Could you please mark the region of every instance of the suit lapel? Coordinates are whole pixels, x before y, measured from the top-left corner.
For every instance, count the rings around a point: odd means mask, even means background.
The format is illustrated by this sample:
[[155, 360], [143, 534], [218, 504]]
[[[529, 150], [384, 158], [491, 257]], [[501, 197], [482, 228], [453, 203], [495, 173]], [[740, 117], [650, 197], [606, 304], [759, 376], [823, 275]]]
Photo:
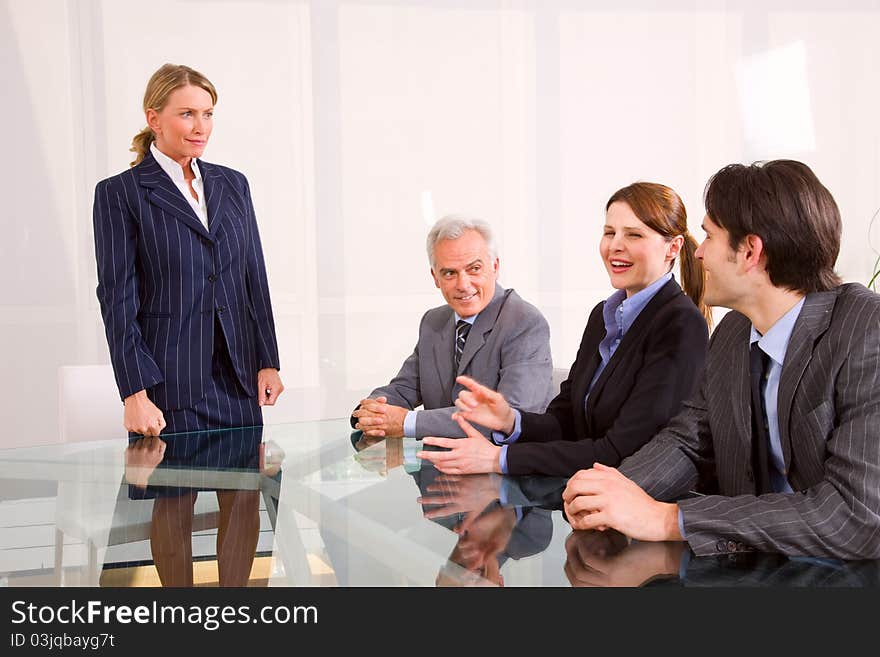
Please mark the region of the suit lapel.
[[[591, 332], [590, 341], [585, 347], [585, 353], [591, 354], [590, 358], [586, 361], [584, 369], [577, 372], [577, 376], [572, 376], [571, 400], [578, 400], [579, 405], [583, 406], [583, 400], [586, 398], [588, 389], [597, 368], [601, 362], [601, 358], [599, 354], [599, 345], [605, 334], [604, 329], [604, 321], [600, 314], [600, 319], [601, 325], [597, 327], [595, 331]], [[588, 399], [588, 406], [592, 404]], [[591, 394], [593, 400], [596, 397]]]
[[811, 294], [807, 295], [804, 305], [792, 331], [785, 357], [779, 384], [777, 408], [780, 437], [786, 468], [791, 468], [791, 439], [789, 427], [794, 396], [801, 379], [812, 357], [814, 344], [817, 338], [827, 330], [832, 317], [832, 311], [836, 298], [836, 293], [832, 291]]
[[199, 160], [198, 164], [202, 177], [209, 221], [210, 233], [216, 236], [224, 220], [226, 213], [224, 202], [227, 191], [223, 176], [216, 169], [213, 165]]
[[492, 301], [477, 317], [468, 335], [456, 376], [464, 372], [475, 355], [486, 342], [485, 336], [494, 328], [498, 315], [509, 293], [501, 285], [496, 284]]
[[150, 203], [160, 208], [165, 212], [174, 216], [193, 230], [207, 238], [212, 239], [208, 231], [199, 219], [188, 202], [182, 195], [180, 191], [155, 160], [149, 151], [143, 161], [137, 166], [139, 181], [142, 186], [148, 189], [148, 199]]
[[448, 319], [440, 324], [433, 339], [434, 359], [438, 376], [445, 398], [451, 398], [454, 385], [453, 358], [455, 323], [454, 313], [447, 305]]
[[[639, 314], [626, 333], [591, 391], [587, 406], [588, 414], [592, 411], [594, 405], [606, 383], [613, 375], [614, 371], [633, 345], [643, 340], [654, 316], [667, 302], [681, 293], [681, 289], [674, 280], [669, 280], [654, 296]], [[593, 368], [586, 382], [588, 387], [596, 368]], [[598, 347], [605, 335], [596, 343], [596, 351], [598, 354]], [[583, 391], [586, 396], [586, 386]], [[595, 362], [598, 366], [599, 359]]]
[[[582, 411], [574, 414], [574, 420], [581, 433], [575, 435], [591, 435], [587, 422], [588, 415], [585, 411], [584, 404], [585, 398], [591, 411], [597, 397], [593, 394], [587, 399], [587, 391], [597, 368], [601, 361], [598, 349], [599, 345], [605, 334], [603, 314], [599, 313], [599, 324], [590, 333], [589, 343], [583, 346], [590, 355], [583, 368], [578, 368], [570, 374], [571, 381], [570, 398], [572, 407], [579, 407]], [[593, 417], [591, 412], [588, 417]]]
[[733, 420], [737, 427], [735, 435], [740, 438], [740, 447], [744, 449], [747, 461], [751, 463], [752, 426], [751, 409], [750, 350], [751, 323], [746, 320], [743, 325], [739, 335], [735, 336], [730, 345], [730, 371], [722, 371], [719, 376], [728, 377], [734, 382], [731, 386], [733, 397], [732, 404], [734, 416]]

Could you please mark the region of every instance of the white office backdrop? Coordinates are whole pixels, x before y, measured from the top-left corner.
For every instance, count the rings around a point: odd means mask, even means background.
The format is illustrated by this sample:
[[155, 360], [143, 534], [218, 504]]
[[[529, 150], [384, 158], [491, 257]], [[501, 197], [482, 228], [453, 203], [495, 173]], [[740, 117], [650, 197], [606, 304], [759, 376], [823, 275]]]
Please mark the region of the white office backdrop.
[[[429, 276], [423, 240], [432, 219], [450, 211], [486, 217], [499, 233], [503, 282], [543, 309], [551, 324], [553, 357], [558, 367], [571, 364], [590, 307], [611, 291], [596, 251], [607, 196], [636, 179], [668, 183], [683, 196], [698, 238], [704, 181], [724, 164], [790, 156], [807, 162], [835, 195], [844, 216], [844, 238], [838, 270], [846, 280], [866, 282], [876, 255], [869, 240], [869, 221], [880, 205], [880, 44], [880, 2], [843, 0], [666, 2], [546, 0], [329, 0], [295, 1], [153, 0], [0, 0], [3, 151], [0, 166], [2, 256], [0, 260], [1, 447], [59, 441], [58, 367], [109, 362], [97, 301], [91, 213], [94, 184], [128, 166], [130, 137], [145, 124], [140, 106], [146, 79], [163, 62], [186, 63], [207, 74], [220, 91], [214, 131], [205, 159], [241, 169], [251, 183], [269, 271], [287, 393], [266, 415], [268, 423], [344, 415], [372, 387], [388, 380], [413, 347], [423, 310], [443, 302]], [[92, 398], [96, 416], [122, 412], [118, 398]], [[125, 435], [120, 431], [96, 430], [95, 439]]]

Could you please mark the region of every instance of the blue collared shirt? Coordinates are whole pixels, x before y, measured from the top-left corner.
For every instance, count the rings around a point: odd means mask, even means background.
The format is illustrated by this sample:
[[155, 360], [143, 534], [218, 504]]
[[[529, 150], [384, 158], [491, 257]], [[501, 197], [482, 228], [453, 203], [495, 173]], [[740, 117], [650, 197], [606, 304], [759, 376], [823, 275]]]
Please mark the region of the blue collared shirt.
[[[794, 492], [788, 481], [780, 435], [778, 419], [778, 392], [782, 368], [792, 332], [803, 307], [805, 299], [803, 298], [788, 311], [762, 336], [752, 324], [749, 347], [757, 341], [760, 349], [770, 357], [770, 365], [763, 394], [768, 423], [769, 433], [770, 483], [773, 491], [787, 493]], [[679, 510], [679, 528], [681, 535], [685, 537], [682, 512]]]
[[[411, 438], [416, 437], [416, 418], [418, 411], [414, 410], [410, 410], [405, 414], [403, 429], [404, 433], [404, 437]], [[455, 324], [462, 319], [473, 326], [474, 323], [479, 314], [478, 313], [470, 317], [463, 318], [454, 312]]]
[[[598, 348], [601, 361], [597, 367], [583, 402], [583, 406], [585, 415], [590, 392], [616, 350], [623, 338], [638, 316], [651, 300], [674, 276], [669, 272], [627, 299], [626, 290], [617, 290], [607, 299], [603, 308], [603, 316], [605, 327], [605, 335]], [[501, 432], [493, 431], [492, 435], [494, 442], [502, 445], [499, 461], [502, 473], [507, 474], [507, 447], [516, 441], [521, 433], [521, 415], [518, 410], [514, 409], [515, 422], [513, 432], [508, 436]]]

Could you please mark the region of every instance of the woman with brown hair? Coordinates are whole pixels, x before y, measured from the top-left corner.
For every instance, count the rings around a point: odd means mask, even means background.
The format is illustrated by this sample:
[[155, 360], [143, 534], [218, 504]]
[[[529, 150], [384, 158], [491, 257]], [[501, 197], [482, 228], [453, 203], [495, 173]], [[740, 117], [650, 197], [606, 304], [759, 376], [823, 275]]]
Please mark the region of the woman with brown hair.
[[[661, 184], [638, 182], [616, 191], [606, 203], [606, 216], [599, 250], [615, 293], [592, 310], [573, 366], [545, 413], [533, 413], [512, 409], [502, 395], [464, 376], [457, 380], [467, 388], [458, 394], [456, 419], [469, 436], [464, 439], [425, 437], [424, 444], [450, 448], [446, 451], [422, 451], [417, 455], [434, 463], [439, 470], [452, 474], [491, 472], [568, 476], [597, 462], [613, 466], [642, 446], [675, 415], [694, 388], [705, 359], [712, 311], [702, 302], [704, 275], [701, 262], [694, 256], [698, 244], [688, 232], [686, 210], [678, 194]], [[493, 445], [468, 423], [475, 422], [493, 430]], [[684, 291], [676, 282], [671, 270], [679, 258]]]

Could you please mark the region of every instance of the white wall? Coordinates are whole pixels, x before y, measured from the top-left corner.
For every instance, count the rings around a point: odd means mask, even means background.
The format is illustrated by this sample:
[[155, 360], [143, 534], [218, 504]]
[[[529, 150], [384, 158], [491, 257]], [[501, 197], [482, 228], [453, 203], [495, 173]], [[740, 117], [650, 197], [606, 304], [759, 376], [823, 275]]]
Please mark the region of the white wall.
[[[838, 269], [846, 280], [866, 281], [875, 256], [868, 243], [868, 221], [880, 205], [880, 72], [880, 3], [875, 1], [599, 2], [568, 0], [336, 0], [239, 2], [216, 0], [0, 0], [3, 151], [0, 180], [3, 197], [0, 320], [2, 447], [58, 441], [57, 367], [109, 362], [97, 301], [91, 213], [94, 183], [127, 167], [131, 136], [144, 125], [140, 104], [148, 75], [164, 62], [187, 63], [211, 77], [219, 92], [214, 134], [205, 158], [245, 171], [251, 183], [269, 270], [287, 394], [266, 415], [268, 423], [345, 415], [361, 395], [392, 376], [415, 342], [418, 319], [426, 308], [443, 302], [429, 278], [423, 240], [431, 220], [449, 211], [486, 217], [499, 231], [503, 284], [515, 287], [544, 311], [551, 323], [554, 360], [569, 366], [591, 306], [610, 292], [596, 249], [605, 201], [614, 190], [639, 178], [671, 184], [684, 198], [696, 236], [703, 212], [700, 194], [709, 175], [728, 162], [791, 157], [806, 161], [835, 195], [844, 216], [844, 239]], [[94, 399], [96, 411], [122, 412], [117, 399]]]

